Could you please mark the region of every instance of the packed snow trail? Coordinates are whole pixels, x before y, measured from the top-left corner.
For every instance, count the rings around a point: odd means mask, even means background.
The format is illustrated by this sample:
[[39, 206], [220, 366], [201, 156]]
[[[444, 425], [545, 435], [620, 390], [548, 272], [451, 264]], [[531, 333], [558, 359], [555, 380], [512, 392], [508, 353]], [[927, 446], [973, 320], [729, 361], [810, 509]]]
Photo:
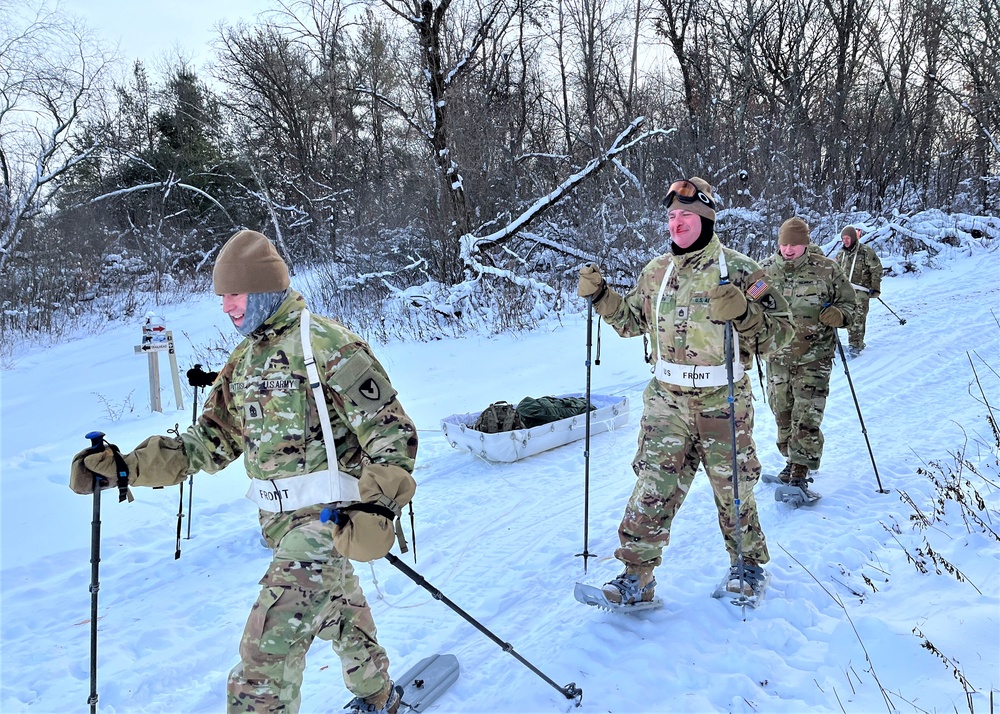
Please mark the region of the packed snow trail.
[[[589, 550], [597, 555], [583, 571], [583, 441], [502, 466], [451, 449], [437, 427], [442, 416], [481, 409], [492, 401], [582, 391], [585, 377], [585, 314], [546, 324], [533, 333], [374, 346], [419, 431], [416, 570], [555, 681], [574, 682], [586, 692], [579, 712], [867, 712], [887, 709], [877, 679], [899, 711], [968, 710], [961, 685], [945, 663], [923, 647], [915, 628], [957, 666], [975, 688], [975, 710], [986, 710], [990, 689], [1000, 687], [1000, 550], [996, 541], [954, 518], [918, 534], [897, 489], [931, 513], [935, 490], [916, 469], [969, 443], [970, 458], [984, 462], [992, 441], [965, 352], [972, 351], [998, 370], [998, 296], [996, 252], [944, 262], [943, 269], [885, 279], [883, 296], [907, 325], [873, 303], [865, 352], [849, 364], [883, 484], [893, 493], [880, 496], [842, 366], [836, 363], [825, 421], [826, 449], [815, 486], [825, 497], [813, 507], [794, 510], [773, 501], [773, 486], [756, 486], [761, 522], [769, 544], [771, 581], [765, 604], [742, 620], [740, 609], [710, 596], [728, 566], [709, 485], [700, 474], [678, 517], [656, 578], [664, 607], [628, 618], [583, 606], [572, 597], [575, 580], [600, 584], [618, 573], [616, 529], [635, 480], [630, 467], [648, 371], [642, 361], [642, 343], [602, 331], [602, 364], [593, 369], [593, 393], [626, 394], [633, 409], [628, 427], [592, 438]], [[82, 435], [98, 428], [123, 449], [190, 419], [190, 411], [147, 414], [144, 361], [131, 353], [140, 328], [130, 325], [29, 354], [2, 376], [2, 686], [0, 711], [41, 713], [83, 710], [88, 690], [90, 498], [73, 495], [66, 486], [71, 455], [88, 445]], [[104, 500], [100, 603], [100, 712], [216, 712], [224, 710], [226, 674], [238, 660], [238, 641], [267, 563], [240, 464], [217, 476], [195, 475], [193, 539], [184, 541], [182, 559], [173, 561], [177, 492], [137, 489], [133, 505]], [[573, 705], [387, 563], [357, 566], [395, 672], [404, 672], [431, 651], [454, 653], [463, 675], [433, 707], [435, 713], [567, 712]], [[342, 685], [339, 661], [324, 643], [315, 643], [306, 662], [302, 712], [321, 712], [349, 698]], [[167, 325], [198, 343], [215, 343], [225, 324], [215, 297], [169, 310]], [[968, 578], [919, 573], [906, 559], [924, 536]], [[765, 469], [780, 470], [772, 417], [756, 385], [756, 444]], [[995, 409], [1000, 403], [1000, 380], [974, 353], [973, 359]], [[974, 480], [994, 515], [1000, 503], [995, 487]], [[180, 365], [196, 362], [187, 340], [180, 340]], [[118, 422], [108, 417], [113, 407], [124, 407]]]

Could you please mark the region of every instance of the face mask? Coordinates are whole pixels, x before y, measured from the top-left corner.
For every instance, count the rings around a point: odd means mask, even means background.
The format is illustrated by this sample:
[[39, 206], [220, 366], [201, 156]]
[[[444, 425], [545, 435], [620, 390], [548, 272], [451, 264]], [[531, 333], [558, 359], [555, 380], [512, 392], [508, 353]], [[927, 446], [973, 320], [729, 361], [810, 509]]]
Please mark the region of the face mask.
[[247, 307], [242, 325], [237, 328], [238, 332], [246, 337], [263, 324], [265, 320], [272, 316], [287, 295], [287, 290], [274, 292], [258, 293], [249, 293], [247, 299]]

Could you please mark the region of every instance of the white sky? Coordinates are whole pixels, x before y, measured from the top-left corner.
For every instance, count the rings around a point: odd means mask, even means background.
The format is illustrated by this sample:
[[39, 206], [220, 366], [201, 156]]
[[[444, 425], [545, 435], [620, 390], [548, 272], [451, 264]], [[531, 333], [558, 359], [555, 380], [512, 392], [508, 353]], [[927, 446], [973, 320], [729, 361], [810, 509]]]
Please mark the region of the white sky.
[[125, 0], [62, 0], [61, 6], [69, 14], [83, 18], [95, 33], [113, 47], [117, 45], [127, 68], [137, 59], [141, 59], [150, 67], [155, 67], [160, 59], [171, 56], [178, 50], [199, 69], [211, 58], [211, 43], [215, 36], [215, 26], [221, 21], [231, 24], [241, 19], [251, 22], [258, 13], [275, 5], [274, 0], [171, 0], [167, 2], [138, 3]]

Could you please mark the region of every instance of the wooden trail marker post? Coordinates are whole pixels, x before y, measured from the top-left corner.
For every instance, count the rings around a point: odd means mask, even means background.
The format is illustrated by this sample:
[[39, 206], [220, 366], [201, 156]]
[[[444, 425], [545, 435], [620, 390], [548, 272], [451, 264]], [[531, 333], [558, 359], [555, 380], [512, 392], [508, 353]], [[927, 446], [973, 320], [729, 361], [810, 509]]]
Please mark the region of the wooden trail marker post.
[[166, 329], [163, 318], [150, 311], [146, 317], [146, 322], [142, 327], [142, 342], [134, 347], [135, 354], [146, 354], [148, 358], [148, 363], [150, 398], [150, 405], [151, 411], [163, 412], [161, 403], [158, 356], [159, 352], [167, 352], [169, 356], [171, 374], [175, 395], [176, 406], [178, 410], [183, 409], [183, 404], [181, 387], [172, 332]]

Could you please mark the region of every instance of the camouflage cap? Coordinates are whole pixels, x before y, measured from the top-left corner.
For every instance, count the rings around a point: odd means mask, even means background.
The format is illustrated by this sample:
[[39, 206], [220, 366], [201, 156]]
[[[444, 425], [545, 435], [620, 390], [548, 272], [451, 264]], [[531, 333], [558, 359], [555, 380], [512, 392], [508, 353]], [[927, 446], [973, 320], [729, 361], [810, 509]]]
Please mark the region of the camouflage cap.
[[231, 237], [221, 249], [214, 266], [213, 277], [215, 291], [217, 295], [263, 293], [284, 291], [290, 284], [288, 268], [272, 243], [262, 234], [255, 231], [243, 230]]

